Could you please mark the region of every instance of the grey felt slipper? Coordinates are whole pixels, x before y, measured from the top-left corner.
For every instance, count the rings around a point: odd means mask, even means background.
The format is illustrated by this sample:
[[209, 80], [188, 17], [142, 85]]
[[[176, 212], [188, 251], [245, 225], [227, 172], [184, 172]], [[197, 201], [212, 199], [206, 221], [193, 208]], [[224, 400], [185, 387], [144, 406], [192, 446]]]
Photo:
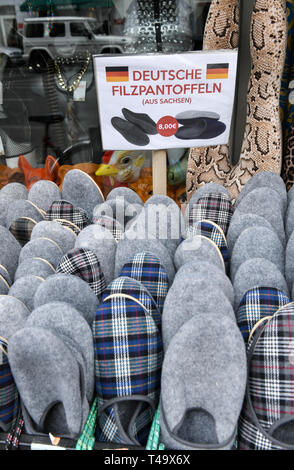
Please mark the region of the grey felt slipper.
[[290, 290], [294, 281], [294, 232], [293, 232], [288, 241], [286, 249], [285, 271], [285, 275]]
[[0, 259], [0, 265], [4, 267], [7, 270], [11, 280], [13, 280], [16, 269], [18, 264], [19, 256], [21, 251], [21, 247], [18, 241], [14, 237], [9, 230], [4, 227], [0, 226], [0, 238], [1, 242]]
[[53, 219], [53, 221], [57, 222], [63, 226], [66, 227], [71, 230], [77, 235], [81, 232], [82, 229], [80, 228], [72, 222], [68, 221], [70, 220], [61, 219], [55, 218], [57, 219]]
[[115, 219], [111, 217], [104, 215], [93, 216], [93, 224], [100, 225], [105, 228], [109, 230], [112, 234], [114, 238], [117, 242], [121, 239], [123, 238], [124, 232], [124, 227]]
[[13, 334], [20, 329], [23, 328], [30, 313], [27, 307], [18, 299], [9, 295], [0, 295], [0, 336], [8, 341]]
[[160, 424], [162, 441], [168, 449], [190, 450], [213, 449], [229, 450], [233, 447], [237, 433], [239, 416], [241, 411], [246, 388], [247, 370], [246, 355], [244, 341], [235, 322], [227, 314], [215, 315], [209, 315], [205, 312], [195, 316], [183, 326], [173, 338], [165, 355], [162, 372], [161, 391]]
[[9, 288], [12, 284], [12, 282], [7, 269], [2, 265], [0, 263], [0, 274], [5, 280], [9, 286]]
[[211, 284], [221, 289], [229, 300], [232, 305], [234, 305], [234, 290], [231, 282], [228, 276], [224, 273], [223, 269], [208, 261], [199, 260], [192, 260], [189, 262], [184, 264], [177, 272], [174, 280], [174, 284], [179, 283], [183, 278], [188, 285], [191, 279], [195, 280], [197, 279], [204, 278], [208, 279]]
[[274, 230], [263, 227], [255, 227], [246, 228], [239, 236], [234, 246], [232, 253], [230, 271], [231, 279], [233, 280], [238, 269], [242, 263], [251, 258], [263, 258], [268, 260], [275, 264], [282, 274], [284, 274], [285, 266], [285, 258], [283, 245]]
[[6, 226], [6, 217], [8, 209], [9, 203], [5, 199], [1, 200], [0, 198], [0, 225], [2, 226]]
[[114, 273], [115, 255], [117, 247], [117, 243], [112, 234], [109, 230], [99, 225], [95, 225], [93, 224], [83, 229], [76, 239], [75, 248], [82, 248], [91, 250], [97, 257], [98, 259], [107, 284], [109, 284], [114, 278]]
[[10, 288], [10, 287], [5, 278], [0, 274], [0, 295], [7, 295]]
[[71, 250], [74, 246], [76, 241], [76, 235], [73, 231], [68, 228], [63, 226], [59, 223], [54, 221], [42, 221], [37, 224], [32, 231], [31, 240], [38, 238], [47, 238], [57, 243], [59, 247], [60, 247], [64, 254]]
[[73, 229], [76, 233], [84, 228], [92, 222], [90, 220], [91, 216], [88, 216], [84, 209], [74, 206], [72, 203], [65, 200], [59, 200], [53, 202], [47, 212], [46, 211], [45, 220], [50, 221], [57, 221], [63, 225], [66, 221], [67, 225], [70, 224]]
[[235, 275], [233, 284], [235, 293], [235, 311], [237, 311], [241, 301], [246, 292], [255, 287], [266, 287], [275, 288], [283, 292], [289, 296], [289, 292], [285, 278], [275, 264], [264, 258], [253, 258], [244, 262], [239, 268]]
[[169, 251], [172, 257], [173, 257], [182, 237], [182, 233], [184, 233], [185, 223], [184, 218], [179, 208], [172, 205], [167, 206], [163, 204], [150, 204], [145, 206], [134, 222], [129, 227], [129, 228], [125, 233], [125, 238], [136, 239], [159, 240]]
[[32, 202], [40, 208], [46, 212], [49, 208], [53, 202], [61, 199], [61, 193], [58, 187], [54, 182], [46, 180], [40, 180], [35, 183], [31, 188], [28, 195], [28, 200]]
[[38, 327], [50, 330], [60, 338], [72, 350], [76, 349], [80, 354], [85, 365], [86, 391], [87, 398], [90, 403], [92, 399], [94, 391], [94, 350], [92, 330], [81, 314], [77, 310], [67, 303], [63, 302], [53, 302], [45, 305], [41, 306], [33, 311], [27, 320], [26, 327]]
[[289, 206], [294, 198], [294, 186], [292, 186], [290, 190], [288, 192], [287, 196], [288, 202], [288, 206]]
[[41, 278], [45, 280], [49, 276], [55, 273], [55, 269], [51, 263], [45, 259], [36, 257], [32, 258], [28, 257], [24, 261], [20, 263], [16, 271], [14, 279], [17, 280], [25, 276], [29, 275], [33, 275]]
[[280, 239], [283, 240], [285, 231], [284, 226], [284, 222], [283, 203], [281, 198], [279, 194], [274, 190], [263, 187], [259, 189], [255, 189], [246, 195], [241, 202], [240, 202], [236, 211], [239, 211], [243, 213], [250, 213], [258, 215], [263, 217], [270, 222], [275, 231], [278, 233]]
[[[263, 227], [270, 229], [274, 229], [268, 220], [261, 216], [255, 214], [247, 213], [243, 213], [237, 210], [236, 210], [232, 218], [227, 234], [227, 242], [230, 255], [231, 255], [236, 241], [243, 230], [247, 228], [256, 226]], [[281, 242], [285, 245], [285, 237]]]
[[69, 201], [75, 206], [83, 208], [86, 212], [91, 219], [92, 217], [93, 211], [96, 205], [104, 201], [104, 197], [99, 187], [91, 177], [86, 173], [78, 169], [73, 169], [66, 173], [63, 181], [62, 190], [62, 199]]
[[232, 319], [236, 319], [232, 304], [221, 288], [218, 284], [213, 284], [213, 289], [211, 284], [208, 282], [206, 277], [200, 276], [194, 280], [194, 277], [189, 279], [183, 278], [174, 282], [167, 295], [164, 306], [162, 320], [162, 330], [164, 349], [166, 351], [172, 339], [184, 324], [190, 320], [193, 316], [205, 313], [208, 316], [212, 315], [221, 316], [224, 314], [229, 315]]
[[43, 214], [35, 207], [26, 200], [19, 200], [11, 202], [9, 205], [6, 216], [6, 227], [9, 228], [14, 220], [22, 217], [26, 217], [32, 219], [37, 222], [44, 220]]
[[108, 195], [107, 196], [106, 201], [113, 199], [115, 199], [118, 197], [123, 197], [128, 203], [132, 204], [136, 204], [143, 205], [143, 203], [140, 197], [136, 192], [129, 188], [125, 187], [119, 187], [112, 189]]
[[97, 205], [94, 209], [93, 214], [93, 220], [105, 215], [112, 218], [116, 219], [119, 224], [125, 228], [130, 223], [139, 215], [142, 210], [143, 206], [140, 204], [130, 204], [125, 198], [121, 197], [117, 197], [116, 199], [108, 199], [105, 203]]
[[211, 183], [207, 183], [204, 185], [199, 187], [193, 194], [189, 202], [189, 206], [190, 204], [192, 205], [197, 203], [203, 196], [208, 195], [212, 193], [217, 194], [223, 194], [230, 198], [230, 196], [228, 190], [223, 186], [217, 183], [209, 182]]
[[89, 285], [79, 277], [67, 274], [59, 273], [61, 274], [56, 274], [49, 277], [40, 285], [34, 296], [34, 308], [37, 308], [48, 303], [55, 302], [65, 302], [71, 305], [80, 312], [87, 322], [91, 325], [99, 303], [97, 297]]
[[44, 279], [33, 275], [29, 275], [20, 278], [14, 282], [9, 291], [9, 295], [14, 297], [20, 300], [27, 308], [31, 312], [34, 308], [34, 297], [35, 293], [40, 285], [44, 282]]
[[158, 258], [161, 264], [165, 270], [167, 274], [169, 281], [170, 286], [173, 281], [175, 275], [175, 271], [173, 262], [168, 250], [159, 241], [155, 240], [135, 240], [123, 239], [119, 241], [116, 252], [115, 263], [115, 270], [114, 274], [116, 278], [119, 276], [122, 270], [124, 265], [130, 261], [137, 253], [143, 252], [150, 253]]
[[17, 332], [9, 339], [8, 352], [11, 369], [24, 405], [36, 426], [40, 432], [51, 433], [56, 436], [68, 436], [75, 437], [79, 436], [85, 423], [83, 419], [83, 400], [85, 393], [82, 378], [81, 368], [70, 350], [63, 341], [50, 331], [42, 328], [30, 327]]
[[208, 261], [217, 266], [225, 271], [225, 266], [223, 258], [221, 253], [219, 249], [216, 244], [209, 239], [205, 237], [201, 236], [196, 236], [185, 240], [180, 244], [175, 253], [174, 262], [177, 270], [186, 263], [190, 261], [191, 259], [201, 261], [199, 260]]
[[1, 189], [0, 194], [0, 200], [12, 201], [24, 199], [25, 201], [28, 197], [28, 191], [25, 185], [15, 182], [14, 183], [10, 183], [6, 185]]
[[252, 176], [243, 188], [241, 192], [236, 200], [235, 204], [235, 208], [238, 207], [239, 203], [252, 191], [263, 187], [267, 189], [271, 189], [276, 191], [279, 195], [283, 203], [284, 213], [287, 207], [287, 192], [285, 184], [281, 176], [276, 173], [268, 171], [262, 171]]
[[20, 253], [19, 259], [19, 263], [22, 263], [25, 259], [30, 258], [42, 258], [46, 260], [56, 269], [57, 265], [58, 265], [63, 254], [62, 250], [56, 242], [51, 240], [47, 238], [41, 237], [43, 238], [36, 238], [32, 240], [23, 247]]

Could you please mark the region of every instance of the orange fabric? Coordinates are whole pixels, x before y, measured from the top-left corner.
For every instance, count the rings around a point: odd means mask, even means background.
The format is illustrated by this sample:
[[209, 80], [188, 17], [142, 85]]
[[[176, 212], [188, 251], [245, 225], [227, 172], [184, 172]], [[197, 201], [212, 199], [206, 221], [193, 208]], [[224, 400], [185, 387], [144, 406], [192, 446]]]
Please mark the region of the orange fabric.
[[78, 163], [80, 164], [72, 165], [63, 165], [59, 167], [58, 174], [58, 179], [57, 183], [59, 186], [61, 190], [62, 188], [63, 180], [67, 172], [73, 169], [78, 169], [88, 174], [96, 183], [100, 188], [104, 196], [105, 196], [104, 179], [104, 177], [94, 175], [100, 165], [93, 163]]
[[[153, 195], [152, 171], [152, 168], [143, 168], [141, 171], [140, 178], [135, 182], [128, 186], [135, 191], [141, 198], [144, 203]], [[167, 188], [167, 195], [172, 199], [176, 200], [176, 195], [175, 190], [172, 186], [168, 185]]]
[[40, 180], [48, 180], [56, 182], [58, 177], [58, 170], [60, 166], [55, 158], [51, 156], [47, 156], [44, 168], [33, 168], [29, 163], [24, 156], [20, 156], [18, 162], [18, 167], [24, 172], [25, 180], [25, 184], [28, 190], [33, 186], [33, 184]]
[[17, 168], [12, 169], [4, 165], [0, 165], [0, 189], [7, 184], [12, 182], [16, 182], [24, 184], [25, 180], [23, 171], [21, 169]]

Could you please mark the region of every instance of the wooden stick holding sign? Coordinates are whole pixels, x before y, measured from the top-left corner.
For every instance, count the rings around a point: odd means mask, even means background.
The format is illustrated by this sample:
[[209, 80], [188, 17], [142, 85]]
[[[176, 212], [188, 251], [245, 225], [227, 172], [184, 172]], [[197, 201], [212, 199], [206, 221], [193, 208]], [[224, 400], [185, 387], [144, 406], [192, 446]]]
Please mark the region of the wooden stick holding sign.
[[152, 167], [153, 189], [153, 195], [167, 195], [167, 156], [165, 150], [158, 150], [156, 151], [152, 151]]

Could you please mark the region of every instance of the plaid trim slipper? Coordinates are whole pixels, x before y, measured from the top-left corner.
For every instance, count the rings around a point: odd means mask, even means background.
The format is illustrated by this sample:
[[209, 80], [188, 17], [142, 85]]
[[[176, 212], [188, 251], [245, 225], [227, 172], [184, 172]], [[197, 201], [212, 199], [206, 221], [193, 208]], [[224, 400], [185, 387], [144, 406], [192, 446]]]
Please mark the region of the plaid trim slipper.
[[71, 222], [75, 225], [82, 231], [86, 226], [90, 225], [91, 222], [86, 212], [81, 208], [76, 207], [71, 203], [67, 201], [63, 200], [59, 200], [52, 203], [50, 207], [46, 213], [45, 220], [50, 221], [57, 219], [67, 220], [67, 221]]
[[0, 430], [6, 433], [10, 429], [17, 417], [19, 408], [19, 400], [18, 393], [11, 371], [8, 359], [7, 348], [7, 343], [5, 339], [0, 337]]
[[78, 226], [71, 222], [67, 220], [63, 219], [54, 219], [54, 221], [59, 223], [61, 225], [70, 229], [77, 235], [81, 232], [81, 230]]
[[62, 258], [57, 268], [56, 273], [61, 273], [74, 275], [79, 277], [89, 284], [89, 285], [97, 296], [99, 299], [106, 286], [106, 282], [98, 258], [91, 250], [81, 248], [77, 248], [70, 251], [65, 255]]
[[220, 226], [226, 236], [228, 229], [233, 213], [233, 208], [232, 203], [229, 197], [224, 194], [211, 193], [205, 195], [198, 200], [197, 203], [188, 205], [187, 212], [187, 219], [188, 225], [192, 225], [196, 222], [203, 220], [207, 220], [211, 221]]
[[281, 307], [270, 319], [265, 318], [255, 330], [251, 337], [248, 349], [248, 376], [246, 396], [239, 424], [239, 450], [294, 450], [293, 428], [294, 398], [293, 392], [294, 382], [294, 349], [293, 345], [294, 329], [294, 302]]
[[[143, 286], [135, 280], [121, 277], [112, 282], [104, 292], [102, 301], [97, 310], [93, 326], [95, 361], [96, 391], [99, 401], [96, 437], [101, 441], [140, 445], [146, 445], [152, 421], [159, 400], [162, 357], [162, 339], [154, 319], [155, 309], [150, 312], [150, 305], [154, 303]], [[156, 315], [159, 319], [160, 315], [157, 310]]]
[[9, 228], [10, 231], [16, 239], [19, 242], [21, 246], [23, 246], [28, 242], [30, 241], [31, 235], [33, 229], [37, 223], [38, 222], [28, 217], [20, 217], [12, 222]]
[[161, 314], [162, 312], [165, 299], [168, 292], [169, 285], [167, 273], [161, 264], [159, 259], [151, 253], [145, 252], [141, 252], [132, 257], [130, 261], [125, 264], [121, 272], [120, 276], [133, 278], [140, 282], [145, 286], [147, 290], [152, 296]]
[[115, 240], [118, 241], [123, 238], [124, 230], [123, 226], [116, 220], [111, 217], [104, 215], [100, 215], [102, 216], [94, 216], [93, 219], [93, 224], [101, 225], [103, 227], [109, 230], [112, 234]]
[[291, 302], [288, 295], [275, 288], [263, 287], [255, 287], [246, 293], [241, 301], [237, 314], [237, 322], [246, 343], [247, 342], [251, 331], [255, 325], [257, 323], [265, 317], [272, 317], [278, 309]]
[[213, 222], [206, 220], [201, 221], [197, 222], [187, 228], [186, 233], [186, 238], [193, 238], [194, 236], [201, 235], [213, 241], [219, 248], [221, 253], [224, 260], [226, 271], [228, 274], [229, 270], [229, 255], [227, 243], [226, 238], [222, 229], [218, 225]]

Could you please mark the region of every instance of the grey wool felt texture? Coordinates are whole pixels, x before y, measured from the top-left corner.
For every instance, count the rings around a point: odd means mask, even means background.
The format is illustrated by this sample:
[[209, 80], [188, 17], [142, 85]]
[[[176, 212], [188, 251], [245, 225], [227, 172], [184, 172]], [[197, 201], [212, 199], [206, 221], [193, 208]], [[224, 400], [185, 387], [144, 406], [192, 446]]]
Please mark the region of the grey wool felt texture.
[[286, 278], [290, 291], [292, 287], [294, 280], [294, 232], [293, 232], [288, 241], [286, 249], [286, 253], [285, 274]]
[[228, 190], [223, 186], [217, 183], [209, 182], [211, 183], [207, 183], [204, 185], [199, 187], [193, 194], [189, 202], [191, 205], [195, 204], [202, 198], [206, 195], [211, 194], [222, 194], [226, 195], [231, 200]]
[[9, 203], [9, 202], [4, 199], [2, 201], [0, 198], [0, 225], [5, 227], [6, 225], [6, 219]]
[[[236, 210], [231, 220], [227, 234], [227, 243], [230, 255], [231, 255], [236, 241], [241, 233], [247, 228], [256, 226], [260, 227], [264, 227], [269, 229], [273, 229], [272, 225], [265, 218], [255, 214], [245, 213], [240, 212]], [[285, 238], [280, 242], [285, 243]]]
[[171, 198], [169, 196], [163, 195], [154, 195], [147, 199], [147, 200], [144, 205], [145, 207], [149, 205], [164, 205], [168, 207], [173, 207], [178, 210], [179, 210], [177, 203]]
[[45, 281], [40, 278], [33, 275], [29, 275], [20, 278], [14, 282], [9, 291], [9, 295], [10, 295], [20, 300], [27, 308], [31, 312], [34, 308], [34, 297], [35, 293], [40, 285]]
[[28, 195], [28, 200], [34, 203], [38, 207], [46, 212], [47, 212], [53, 202], [61, 199], [61, 193], [58, 187], [54, 182], [46, 180], [40, 180], [35, 183], [31, 188]]
[[52, 302], [35, 309], [28, 318], [26, 323], [26, 327], [38, 327], [50, 330], [57, 336], [64, 341], [67, 346], [73, 350], [77, 350], [85, 364], [86, 394], [89, 402], [92, 400], [94, 391], [94, 350], [92, 330], [81, 314], [74, 308], [70, 305], [64, 302]]
[[219, 316], [224, 315], [228, 315], [235, 321], [235, 315], [232, 304], [221, 288], [216, 284], [212, 286], [205, 277], [200, 277], [196, 279], [192, 278], [188, 279], [175, 280], [167, 295], [164, 305], [162, 319], [162, 330], [164, 349], [166, 351], [172, 339], [177, 333], [183, 325], [193, 317], [202, 314]]
[[202, 261], [192, 260], [185, 264], [180, 268], [176, 274], [174, 281], [174, 285], [180, 281], [185, 280], [186, 283], [189, 284], [190, 280], [203, 279], [207, 279], [212, 284], [221, 289], [229, 300], [232, 305], [234, 305], [234, 290], [231, 282], [229, 278], [224, 271], [214, 264], [207, 261]]
[[65, 302], [71, 305], [82, 314], [89, 325], [92, 325], [95, 313], [98, 307], [98, 299], [97, 297], [91, 288], [85, 281], [78, 277], [73, 275], [60, 273], [49, 277], [39, 287], [34, 296], [34, 308], [37, 308], [43, 305], [53, 302]]
[[253, 288], [258, 287], [264, 287], [275, 288], [283, 292], [287, 295], [289, 295], [288, 287], [285, 278], [275, 264], [264, 258], [253, 258], [246, 261], [241, 265], [236, 273], [233, 284], [235, 293], [235, 311], [237, 311], [244, 295]]
[[7, 282], [4, 277], [0, 274], [0, 295], [7, 295], [10, 287], [9, 286]]
[[209, 239], [205, 237], [201, 236], [197, 236], [184, 240], [178, 247], [175, 253], [174, 261], [176, 269], [179, 270], [181, 266], [182, 266], [191, 260], [204, 261], [208, 261], [225, 271], [225, 267], [223, 259], [220, 251], [216, 245]]
[[20, 329], [23, 328], [30, 313], [28, 309], [21, 301], [16, 298], [9, 295], [0, 295], [0, 336], [8, 341], [9, 341], [12, 335]]
[[113, 189], [112, 189], [108, 195], [107, 196], [106, 201], [113, 200], [111, 199], [115, 199], [118, 197], [123, 197], [128, 203], [132, 204], [136, 204], [143, 205], [143, 203], [140, 197], [136, 192], [129, 188], [125, 187], [118, 187]]
[[4, 266], [8, 272], [11, 280], [15, 279], [14, 278], [15, 272], [17, 268], [19, 257], [21, 251], [21, 247], [19, 243], [15, 238], [10, 232], [9, 230], [4, 227], [0, 226], [0, 238], [1, 242], [0, 259], [0, 265]]
[[294, 198], [294, 186], [292, 186], [290, 190], [289, 190], [287, 194], [287, 198], [288, 206], [289, 206]]
[[124, 237], [134, 239], [143, 239], [158, 240], [167, 248], [171, 255], [173, 257], [178, 246], [185, 229], [185, 223], [184, 218], [179, 208], [172, 205], [168, 206], [162, 204], [146, 205], [134, 222], [125, 233]]
[[250, 178], [242, 190], [235, 202], [235, 208], [237, 208], [240, 202], [252, 191], [256, 189], [262, 188], [271, 189], [276, 191], [280, 197], [283, 204], [283, 209], [285, 213], [287, 205], [287, 192], [285, 184], [281, 176], [275, 173], [268, 171], [263, 171], [256, 174]]
[[11, 280], [11, 279], [7, 270], [4, 266], [0, 265], [0, 274], [5, 280], [9, 285], [10, 287], [12, 283]]
[[27, 243], [22, 249], [20, 253], [19, 259], [19, 263], [22, 263], [25, 259], [30, 258], [42, 258], [46, 260], [56, 269], [63, 255], [63, 253], [61, 249], [57, 243], [47, 238], [41, 237], [43, 238], [36, 238]]
[[0, 194], [0, 200], [12, 201], [24, 199], [25, 201], [28, 197], [28, 191], [25, 185], [15, 182], [14, 183], [10, 183], [6, 185], [1, 189]]
[[45, 219], [41, 212], [28, 201], [24, 200], [18, 200], [12, 202], [9, 204], [6, 216], [6, 227], [8, 228], [11, 226], [12, 222], [22, 217], [27, 217], [32, 219], [37, 222]]
[[277, 192], [273, 190], [262, 187], [262, 188], [254, 190], [247, 194], [237, 207], [236, 211], [239, 211], [243, 213], [250, 213], [258, 215], [264, 217], [272, 226], [279, 236], [280, 239], [283, 240], [285, 236], [284, 220], [283, 205], [281, 198]]
[[48, 261], [41, 258], [36, 257], [34, 258], [27, 258], [22, 262], [19, 265], [16, 271], [14, 280], [17, 280], [25, 276], [29, 275], [33, 275], [41, 278], [45, 280], [49, 276], [55, 273], [55, 269]]
[[69, 348], [65, 345], [63, 341], [50, 331], [42, 328], [32, 327], [27, 327], [15, 333], [11, 338], [8, 345], [8, 351], [10, 366], [24, 405], [39, 430], [46, 433], [50, 432], [54, 435], [77, 437], [81, 432], [85, 423], [83, 416], [83, 406], [84, 394], [81, 388], [81, 374], [80, 367]]
[[284, 274], [285, 264], [285, 258], [284, 249], [282, 244], [274, 230], [263, 227], [258, 227], [249, 227], [242, 232], [235, 243], [231, 258], [230, 271], [231, 278], [233, 281], [238, 268], [247, 260], [253, 258], [263, 258], [268, 260], [275, 264], [282, 274]]
[[112, 234], [109, 230], [99, 225], [92, 224], [83, 229], [76, 239], [75, 248], [83, 248], [91, 250], [97, 257], [99, 261], [101, 268], [105, 278], [106, 284], [108, 284], [114, 279], [114, 275], [115, 255], [117, 247], [117, 243]]
[[294, 198], [293, 200], [289, 202], [287, 210], [286, 219], [286, 232], [287, 240], [290, 238], [294, 230]]
[[77, 238], [75, 233], [71, 230], [63, 226], [59, 223], [54, 221], [40, 221], [33, 229], [31, 235], [31, 240], [38, 238], [47, 238], [53, 241], [58, 244], [64, 254], [71, 250], [74, 246]]
[[137, 217], [140, 213], [143, 207], [141, 204], [130, 204], [127, 200], [122, 197], [118, 197], [115, 199], [111, 199], [102, 204], [97, 205], [94, 209], [93, 214], [93, 219], [97, 218], [102, 215], [105, 215], [114, 219], [118, 221], [124, 228]]
[[77, 169], [73, 169], [66, 173], [63, 181], [62, 190], [62, 199], [69, 201], [74, 205], [81, 208], [85, 210], [89, 217], [92, 218], [93, 211], [96, 205], [104, 202], [104, 198], [102, 193], [99, 187], [91, 177], [86, 173], [82, 171]]
[[247, 375], [247, 365], [244, 341], [235, 321], [229, 315], [208, 315], [204, 313], [195, 316], [185, 323], [172, 340], [165, 355], [162, 370], [160, 424], [162, 441], [168, 449], [188, 450], [199, 449], [219, 449], [228, 450], [232, 448], [235, 440], [239, 418], [245, 394]]
[[160, 242], [156, 240], [135, 240], [123, 239], [119, 241], [116, 252], [115, 261], [115, 273], [114, 271], [115, 278], [120, 276], [123, 266], [131, 260], [137, 253], [144, 252], [151, 253], [159, 259], [161, 264], [165, 270], [167, 274], [169, 281], [170, 286], [173, 281], [175, 275], [175, 271], [173, 262], [169, 252], [164, 245]]

